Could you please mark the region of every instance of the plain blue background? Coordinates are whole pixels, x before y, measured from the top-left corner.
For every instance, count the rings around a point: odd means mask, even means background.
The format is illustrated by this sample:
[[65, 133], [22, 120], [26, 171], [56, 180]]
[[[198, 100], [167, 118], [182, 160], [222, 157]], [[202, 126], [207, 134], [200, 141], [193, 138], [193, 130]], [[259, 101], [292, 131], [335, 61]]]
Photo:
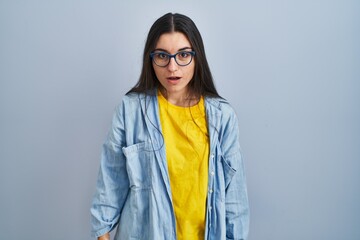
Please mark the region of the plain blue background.
[[250, 240], [301, 240], [305, 239], [344, 240], [360, 240], [360, 4], [357, 0], [239, 1], [133, 1], [129, 2], [80, 0], [48, 1], [30, 1], [0, 0], [0, 228], [0, 238], [9, 240], [28, 239], [60, 240], [69, 239], [90, 240], [90, 202], [95, 189], [101, 145], [110, 126], [113, 111], [125, 92], [134, 85], [139, 76], [143, 47], [148, 29], [157, 18], [168, 12], [178, 12], [188, 15], [194, 20], [203, 36], [208, 58], [219, 92], [232, 103], [239, 117], [242, 149], [245, 161], [251, 210]]

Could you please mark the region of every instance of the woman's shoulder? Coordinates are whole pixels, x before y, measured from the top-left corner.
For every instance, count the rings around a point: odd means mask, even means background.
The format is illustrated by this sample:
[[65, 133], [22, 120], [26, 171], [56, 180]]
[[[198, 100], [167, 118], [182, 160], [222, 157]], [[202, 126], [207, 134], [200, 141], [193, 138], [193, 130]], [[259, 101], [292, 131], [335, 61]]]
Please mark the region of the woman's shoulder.
[[147, 92], [139, 92], [131, 91], [127, 93], [123, 96], [123, 101], [136, 101], [150, 97], [157, 96], [156, 91], [157, 90], [150, 90]]
[[141, 95], [140, 93], [130, 92], [131, 93], [126, 93], [122, 98], [122, 102], [131, 102], [137, 100], [138, 100]]
[[123, 96], [121, 101], [118, 105], [118, 108], [120, 108], [125, 111], [125, 110], [129, 111], [129, 109], [132, 111], [136, 110], [140, 110], [142, 105], [146, 103], [148, 104], [149, 102], [147, 101], [153, 101], [153, 98], [156, 97], [151, 94], [142, 93], [134, 92], [128, 92]]
[[209, 116], [215, 117], [215, 116], [219, 119], [222, 124], [227, 124], [230, 122], [237, 122], [238, 120], [238, 116], [235, 110], [231, 104], [230, 103], [230, 102], [223, 98], [219, 97], [210, 97], [206, 98], [206, 105], [208, 110]]
[[235, 131], [236, 134], [235, 128], [238, 124], [238, 116], [235, 110], [231, 104], [230, 103], [230, 102], [223, 98], [208, 98], [206, 99], [207, 103], [207, 107], [208, 117], [213, 119], [212, 120], [212, 121], [219, 124], [218, 126], [217, 124], [219, 130], [222, 134], [226, 134], [224, 133], [230, 131]]
[[209, 108], [214, 108], [226, 114], [233, 114], [235, 113], [234, 109], [230, 103], [229, 102], [229, 101], [221, 97], [205, 97], [205, 101], [207, 104]]
[[139, 102], [139, 100], [144, 99], [146, 95], [144, 93], [130, 92], [128, 93], [126, 93], [122, 98], [122, 99], [121, 103], [124, 104], [138, 104]]

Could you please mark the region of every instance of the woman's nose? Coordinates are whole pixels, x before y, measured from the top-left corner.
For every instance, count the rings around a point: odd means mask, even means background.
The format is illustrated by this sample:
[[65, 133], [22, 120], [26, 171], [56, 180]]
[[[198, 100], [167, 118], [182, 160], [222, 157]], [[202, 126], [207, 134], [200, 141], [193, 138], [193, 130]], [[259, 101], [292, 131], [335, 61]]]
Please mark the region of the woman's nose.
[[175, 60], [175, 58], [171, 58], [169, 63], [167, 67], [169, 71], [173, 72], [177, 70], [178, 69], [178, 65]]

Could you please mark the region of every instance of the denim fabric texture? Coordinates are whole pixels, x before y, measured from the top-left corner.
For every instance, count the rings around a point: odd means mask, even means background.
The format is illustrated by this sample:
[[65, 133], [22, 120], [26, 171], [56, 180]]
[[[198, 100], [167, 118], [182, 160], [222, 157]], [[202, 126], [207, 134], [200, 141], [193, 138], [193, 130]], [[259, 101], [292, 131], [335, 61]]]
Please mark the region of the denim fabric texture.
[[[146, 95], [132, 93], [124, 96], [122, 103], [117, 106], [114, 115], [111, 128], [103, 145], [97, 185], [91, 208], [92, 235], [96, 237], [105, 234], [118, 226], [115, 237], [116, 240], [140, 239], [147, 240], [176, 240], [176, 226], [165, 151], [165, 147], [162, 136], [158, 110], [157, 94]], [[206, 228], [204, 239], [209, 240], [223, 240], [230, 239], [243, 240], [247, 239], [249, 228], [249, 208], [244, 168], [240, 150], [238, 130], [238, 122], [235, 112], [225, 99], [205, 97], [205, 105], [210, 144]]]

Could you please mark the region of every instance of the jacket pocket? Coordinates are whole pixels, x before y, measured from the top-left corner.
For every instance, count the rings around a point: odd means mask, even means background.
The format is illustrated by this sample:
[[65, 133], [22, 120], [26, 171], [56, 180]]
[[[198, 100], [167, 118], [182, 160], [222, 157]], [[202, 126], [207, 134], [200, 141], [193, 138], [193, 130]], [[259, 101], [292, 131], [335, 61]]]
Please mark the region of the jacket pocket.
[[154, 153], [152, 149], [150, 144], [146, 142], [141, 142], [143, 143], [138, 143], [127, 147], [123, 147], [122, 150], [126, 158], [126, 164], [127, 172], [129, 177], [130, 187], [134, 189], [146, 189], [150, 188], [151, 179], [151, 171], [150, 167], [152, 162], [154, 158]]

